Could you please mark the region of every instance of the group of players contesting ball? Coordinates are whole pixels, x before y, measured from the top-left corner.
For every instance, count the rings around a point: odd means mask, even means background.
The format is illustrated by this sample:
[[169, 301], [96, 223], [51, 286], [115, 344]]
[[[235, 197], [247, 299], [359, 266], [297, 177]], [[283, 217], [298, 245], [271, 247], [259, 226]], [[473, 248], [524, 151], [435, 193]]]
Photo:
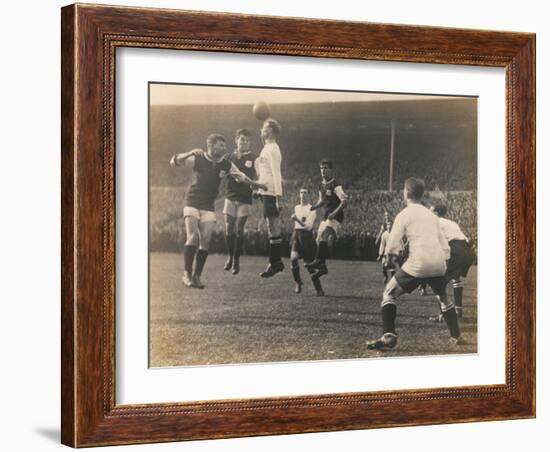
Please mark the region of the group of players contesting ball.
[[[216, 221], [214, 205], [222, 180], [226, 179], [224, 213], [228, 259], [223, 269], [239, 275], [245, 225], [254, 197], [261, 200], [269, 237], [269, 262], [261, 277], [270, 278], [284, 270], [281, 253], [281, 228], [279, 198], [283, 196], [281, 168], [282, 157], [277, 139], [282, 130], [278, 121], [270, 117], [269, 105], [259, 101], [253, 108], [254, 115], [263, 122], [260, 134], [263, 146], [258, 158], [250, 151], [252, 133], [246, 129], [237, 130], [235, 136], [236, 151], [228, 155], [226, 138], [218, 133], [207, 136], [206, 150], [196, 149], [172, 156], [169, 164], [173, 167], [186, 166], [193, 169], [193, 177], [185, 195], [183, 212], [186, 234], [182, 283], [189, 288], [204, 289], [201, 277], [208, 254], [210, 240]], [[462, 295], [465, 277], [475, 258], [472, 248], [457, 223], [445, 218], [446, 209], [445, 205], [436, 205], [429, 209], [421, 203], [425, 188], [423, 180], [415, 178], [405, 180], [403, 195], [406, 206], [395, 218], [392, 224], [388, 216], [380, 242], [380, 253], [384, 275], [384, 288], [381, 305], [383, 332], [382, 337], [366, 343], [369, 349], [392, 349], [398, 344], [395, 323], [397, 311], [396, 301], [403, 293], [410, 293], [420, 286], [430, 286], [439, 300], [440, 312], [433, 320], [445, 321], [449, 330], [452, 344], [459, 345], [463, 343], [458, 320], [462, 313]], [[299, 260], [303, 260], [318, 296], [324, 296], [320, 278], [329, 272], [326, 263], [330, 242], [334, 241], [343, 220], [348, 197], [333, 176], [333, 162], [324, 159], [320, 163], [321, 181], [319, 185], [319, 199], [312, 205], [307, 203], [308, 189], [299, 189], [300, 204], [296, 206], [291, 217], [294, 222], [290, 257], [292, 274], [296, 284], [295, 293], [301, 293], [303, 284], [300, 273]], [[319, 209], [323, 212], [316, 239], [312, 233]], [[452, 280], [454, 298], [447, 297], [446, 288]], [[407, 255], [403, 260], [403, 243], [406, 243]]]

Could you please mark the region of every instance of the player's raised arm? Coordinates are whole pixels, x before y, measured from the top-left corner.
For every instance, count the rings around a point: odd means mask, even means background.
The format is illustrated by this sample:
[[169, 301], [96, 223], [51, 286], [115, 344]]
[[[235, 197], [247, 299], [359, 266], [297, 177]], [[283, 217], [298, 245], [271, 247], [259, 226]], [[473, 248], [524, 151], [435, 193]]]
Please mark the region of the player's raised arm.
[[231, 162], [231, 166], [229, 170], [229, 175], [233, 177], [237, 182], [242, 183], [248, 184], [254, 188], [261, 189], [267, 189], [266, 185], [259, 183], [254, 181], [248, 177], [242, 172]]
[[170, 160], [170, 167], [183, 166], [181, 165], [188, 166], [193, 166], [194, 164], [195, 156], [200, 155], [204, 153], [204, 151], [200, 149], [194, 149], [190, 151], [185, 153], [174, 154]]

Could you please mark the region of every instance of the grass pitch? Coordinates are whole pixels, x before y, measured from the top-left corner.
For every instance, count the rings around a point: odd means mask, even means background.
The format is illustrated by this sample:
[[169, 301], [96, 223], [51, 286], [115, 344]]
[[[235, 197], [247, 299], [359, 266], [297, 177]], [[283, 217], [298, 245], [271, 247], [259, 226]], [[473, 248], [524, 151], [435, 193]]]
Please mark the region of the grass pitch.
[[[371, 358], [376, 357], [438, 355], [477, 352], [477, 322], [476, 267], [471, 268], [464, 291], [464, 316], [460, 325], [466, 345], [455, 346], [449, 345], [449, 333], [444, 323], [433, 323], [428, 320], [429, 316], [438, 312], [438, 305], [434, 296], [406, 295], [398, 300], [397, 331], [400, 338], [397, 347], [390, 351], [371, 351], [366, 349], [366, 341], [381, 336], [380, 300], [383, 288], [380, 264], [375, 262], [328, 261], [329, 274], [321, 278], [326, 297], [317, 297], [306, 270], [301, 268], [304, 289], [301, 295], [294, 294], [294, 283], [290, 270], [290, 261], [286, 259], [284, 272], [270, 279], [261, 279], [258, 274], [266, 267], [267, 257], [241, 257], [241, 273], [236, 276], [223, 270], [225, 256], [209, 255], [202, 279], [206, 287], [202, 290], [185, 288], [181, 283], [183, 256], [178, 254], [150, 253], [150, 322], [149, 363], [151, 367], [218, 364]], [[452, 287], [448, 286], [448, 294], [452, 297]]]

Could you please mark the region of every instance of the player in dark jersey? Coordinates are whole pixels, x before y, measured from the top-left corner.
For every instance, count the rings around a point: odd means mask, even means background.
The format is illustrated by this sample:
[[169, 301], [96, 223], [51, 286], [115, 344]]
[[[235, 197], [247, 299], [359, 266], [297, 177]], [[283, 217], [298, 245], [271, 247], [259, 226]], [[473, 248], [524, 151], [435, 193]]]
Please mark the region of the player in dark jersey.
[[329, 240], [335, 240], [337, 233], [344, 218], [344, 208], [348, 200], [348, 197], [343, 190], [342, 186], [336, 182], [332, 175], [333, 163], [329, 160], [322, 160], [320, 163], [320, 169], [322, 180], [319, 186], [319, 198], [316, 204], [311, 207], [311, 211], [324, 207], [324, 220], [320, 223], [317, 238], [317, 249], [315, 261], [306, 264], [306, 268], [317, 270], [316, 274], [318, 278], [328, 273], [326, 263], [326, 259], [328, 255], [328, 244]]
[[[228, 258], [223, 269], [227, 271], [232, 270], [232, 274], [237, 275], [240, 270], [240, 256], [242, 252], [244, 235], [244, 228], [249, 215], [252, 202], [252, 190], [250, 186], [240, 182], [232, 176], [228, 176], [225, 191], [225, 202], [223, 212], [224, 213], [226, 241], [228, 250]], [[243, 173], [250, 179], [256, 179], [255, 162], [256, 156], [250, 152], [250, 144], [252, 133], [247, 129], [238, 129], [235, 135], [236, 151], [229, 156], [229, 160]]]
[[[243, 183], [260, 188], [264, 186], [253, 181], [240, 171], [224, 156], [226, 152], [226, 139], [220, 134], [210, 134], [206, 140], [207, 148], [206, 152], [200, 149], [194, 149], [186, 153], [182, 153], [172, 156], [169, 164], [173, 167], [184, 165], [193, 168], [193, 177], [185, 196], [183, 213], [186, 231], [186, 243], [184, 249], [184, 270], [182, 281], [186, 287], [203, 289], [204, 287], [200, 279], [208, 254], [210, 240], [216, 221], [214, 209], [214, 203], [218, 193], [221, 180], [230, 175]], [[195, 261], [194, 272], [192, 266]]]

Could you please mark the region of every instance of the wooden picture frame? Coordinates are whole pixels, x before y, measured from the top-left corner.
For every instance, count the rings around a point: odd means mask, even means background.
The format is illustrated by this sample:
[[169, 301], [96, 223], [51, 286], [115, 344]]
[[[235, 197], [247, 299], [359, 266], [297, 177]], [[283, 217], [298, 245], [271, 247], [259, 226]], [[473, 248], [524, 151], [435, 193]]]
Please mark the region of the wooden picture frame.
[[[84, 5], [74, 5], [62, 8], [62, 404], [62, 443], [77, 447], [359, 429], [395, 426], [526, 418], [535, 417], [535, 38], [534, 34], [226, 14], [168, 10]], [[506, 383], [497, 385], [269, 398], [118, 406], [115, 402], [115, 104], [115, 50], [120, 47], [136, 47], [337, 58], [502, 67], [506, 73]]]

